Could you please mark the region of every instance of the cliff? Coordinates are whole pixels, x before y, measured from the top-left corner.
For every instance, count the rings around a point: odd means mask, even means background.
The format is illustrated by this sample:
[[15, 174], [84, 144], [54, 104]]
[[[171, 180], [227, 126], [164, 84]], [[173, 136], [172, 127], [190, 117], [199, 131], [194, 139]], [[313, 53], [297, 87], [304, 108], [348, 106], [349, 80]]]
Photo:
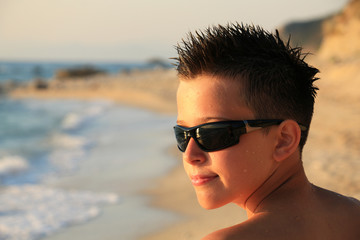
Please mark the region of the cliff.
[[352, 0], [341, 12], [330, 18], [325, 21], [322, 26], [323, 38], [318, 54], [320, 58], [325, 59], [330, 59], [334, 61], [342, 61], [354, 59], [358, 59], [360, 56], [360, 0]]
[[286, 39], [290, 34], [291, 38], [291, 44], [294, 46], [301, 45], [306, 51], [315, 52], [320, 59], [334, 61], [338, 62], [352, 59], [360, 57], [360, 0], [350, 0], [346, 6], [342, 10], [337, 13], [321, 18], [303, 22], [293, 22], [288, 24], [280, 29], [280, 34]]

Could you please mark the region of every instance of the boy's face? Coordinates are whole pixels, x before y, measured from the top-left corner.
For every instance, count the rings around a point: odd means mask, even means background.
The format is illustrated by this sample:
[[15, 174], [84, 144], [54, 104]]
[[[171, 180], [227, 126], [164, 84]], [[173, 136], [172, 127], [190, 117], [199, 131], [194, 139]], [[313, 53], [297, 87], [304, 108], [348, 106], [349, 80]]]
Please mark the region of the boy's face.
[[[204, 152], [197, 145], [193, 139], [191, 139], [183, 156], [183, 161], [184, 167], [195, 189], [200, 204], [207, 209], [217, 208], [226, 204], [232, 202], [244, 207], [247, 199], [268, 179], [277, 167], [275, 161], [272, 161], [272, 153], [274, 146], [271, 132], [266, 135], [260, 130], [241, 135], [239, 144], [225, 149], [213, 152]], [[203, 75], [194, 79], [188, 80], [180, 80], [177, 96], [178, 108], [178, 125], [186, 127], [191, 127], [205, 123], [210, 122], [233, 120], [247, 120], [254, 119], [254, 114], [241, 100], [239, 96], [241, 86], [240, 83], [233, 81], [211, 76]]]

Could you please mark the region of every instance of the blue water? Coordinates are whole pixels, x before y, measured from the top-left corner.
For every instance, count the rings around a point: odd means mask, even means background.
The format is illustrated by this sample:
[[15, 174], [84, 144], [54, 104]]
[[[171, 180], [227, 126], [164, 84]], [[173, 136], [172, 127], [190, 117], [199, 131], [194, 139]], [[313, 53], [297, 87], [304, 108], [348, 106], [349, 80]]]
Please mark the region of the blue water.
[[90, 66], [100, 70], [104, 71], [109, 74], [114, 74], [119, 72], [123, 70], [140, 69], [146, 69], [153, 68], [155, 64], [149, 63], [145, 63], [141, 62], [135, 63], [113, 63], [91, 62], [90, 63], [84, 62], [22, 62], [0, 61], [0, 83], [5, 81], [10, 80], [17, 82], [23, 82], [28, 81], [35, 78], [50, 79], [54, 76], [57, 70], [62, 69], [66, 69], [86, 66]]
[[[175, 116], [164, 116], [143, 110], [126, 107], [106, 101], [50, 100], [23, 99], [15, 100], [0, 96], [0, 240], [27, 240], [45, 237], [74, 224], [86, 222], [100, 215], [103, 204], [121, 204], [131, 192], [145, 186], [149, 179], [163, 174], [176, 164], [173, 159], [165, 154], [166, 149], [174, 144], [171, 127], [175, 121]], [[55, 64], [25, 63], [5, 64], [0, 62], [0, 79], [17, 79], [21, 81], [28, 81], [34, 77], [32, 69], [37, 66], [42, 66], [44, 76], [51, 76], [56, 69]], [[84, 190], [75, 181], [70, 184], [76, 191], [70, 191], [53, 187], [51, 183], [59, 182], [70, 177], [77, 179], [92, 178], [91, 171], [103, 176], [101, 182], [85, 184]], [[108, 65], [101, 67], [110, 69], [114, 72], [124, 69], [124, 63], [120, 66]], [[139, 66], [128, 64], [127, 68], [134, 68]], [[139, 208], [135, 205], [134, 212]], [[128, 230], [124, 227], [124, 233]]]
[[[49, 155], [60, 149], [64, 149], [64, 155], [69, 156], [73, 150], [74, 158], [68, 161], [70, 171], [70, 165], [75, 165], [78, 158], [75, 153], [81, 150], [85, 152], [91, 145], [91, 140], [82, 139], [83, 131], [87, 131], [86, 126], [90, 127], [89, 124], [93, 122], [106, 104], [101, 102], [89, 104], [88, 102], [56, 100], [43, 101], [31, 99], [23, 100], [13, 100], [5, 98], [0, 98], [0, 166], [7, 166], [7, 170], [0, 171], [1, 184], [13, 184], [38, 183], [47, 174], [51, 171], [59, 171], [49, 160]], [[15, 159], [19, 160], [12, 166], [8, 159]], [[65, 161], [65, 157], [58, 156]]]

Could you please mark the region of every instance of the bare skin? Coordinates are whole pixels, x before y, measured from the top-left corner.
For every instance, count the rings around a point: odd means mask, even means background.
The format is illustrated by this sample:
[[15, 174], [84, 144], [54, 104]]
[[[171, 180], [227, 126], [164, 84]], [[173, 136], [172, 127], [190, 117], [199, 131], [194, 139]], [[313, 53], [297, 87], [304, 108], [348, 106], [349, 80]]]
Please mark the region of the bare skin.
[[[203, 208], [210, 209], [217, 208], [229, 203], [234, 203], [247, 210], [248, 220], [237, 225], [216, 231], [204, 237], [205, 240], [242, 239], [360, 239], [360, 202], [312, 185], [307, 179], [302, 164], [300, 151], [298, 146], [301, 134], [298, 124], [292, 120], [286, 120], [278, 126], [271, 126], [267, 134], [260, 130], [240, 136], [240, 144], [218, 151], [212, 152], [203, 152], [191, 138], [183, 157], [184, 168], [193, 184], [200, 204]], [[206, 75], [202, 75], [194, 79], [186, 80], [181, 79], [178, 91], [178, 124], [183, 126], [190, 127], [209, 122], [228, 120], [246, 120], [255, 119], [253, 112], [242, 101], [239, 96], [239, 83], [229, 80]]]

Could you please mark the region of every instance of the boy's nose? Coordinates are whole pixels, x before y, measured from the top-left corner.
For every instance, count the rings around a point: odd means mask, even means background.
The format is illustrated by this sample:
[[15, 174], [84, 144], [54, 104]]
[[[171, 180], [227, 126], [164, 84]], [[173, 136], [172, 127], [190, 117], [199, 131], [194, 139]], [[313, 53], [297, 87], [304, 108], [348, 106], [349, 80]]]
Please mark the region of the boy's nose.
[[193, 165], [198, 164], [200, 164], [206, 161], [206, 156], [205, 152], [201, 150], [193, 138], [191, 138], [187, 146], [186, 150], [183, 154], [183, 160], [188, 163]]

